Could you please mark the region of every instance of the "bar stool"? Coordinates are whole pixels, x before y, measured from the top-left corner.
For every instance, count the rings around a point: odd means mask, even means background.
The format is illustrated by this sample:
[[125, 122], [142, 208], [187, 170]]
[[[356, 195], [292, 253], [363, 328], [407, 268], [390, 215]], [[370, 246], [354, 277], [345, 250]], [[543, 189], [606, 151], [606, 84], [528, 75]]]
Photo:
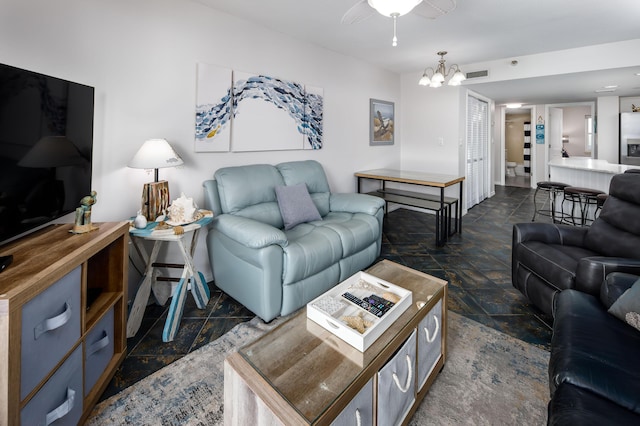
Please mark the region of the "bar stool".
[[[537, 186], [533, 197], [534, 209], [534, 213], [532, 218], [532, 222], [535, 221], [536, 215], [550, 216], [555, 224], [556, 220], [561, 222], [565, 217], [563, 210], [559, 212], [556, 211], [556, 200], [557, 196], [562, 196], [564, 199], [564, 188], [571, 186], [562, 182], [542, 181], [537, 183]], [[536, 198], [539, 191], [543, 191], [546, 192], [550, 203], [550, 209], [545, 209], [546, 200], [539, 209], [536, 205]], [[558, 219], [558, 214], [560, 214], [560, 218]]]
[[599, 194], [596, 196], [597, 200], [597, 206], [594, 213], [594, 219], [598, 216], [601, 209], [604, 204], [604, 203], [608, 197], [608, 194], [604, 193], [603, 194]]
[[[579, 187], [566, 187], [564, 190], [564, 198], [562, 208], [564, 214], [564, 201], [571, 201], [572, 205], [569, 219], [573, 225], [586, 226], [591, 224], [595, 219], [595, 210], [597, 210], [598, 202], [598, 196], [603, 194], [606, 195], [603, 191], [587, 188]], [[593, 206], [594, 208], [594, 214], [593, 219], [588, 218], [589, 208]], [[576, 216], [575, 210], [576, 204], [578, 204], [580, 216]]]

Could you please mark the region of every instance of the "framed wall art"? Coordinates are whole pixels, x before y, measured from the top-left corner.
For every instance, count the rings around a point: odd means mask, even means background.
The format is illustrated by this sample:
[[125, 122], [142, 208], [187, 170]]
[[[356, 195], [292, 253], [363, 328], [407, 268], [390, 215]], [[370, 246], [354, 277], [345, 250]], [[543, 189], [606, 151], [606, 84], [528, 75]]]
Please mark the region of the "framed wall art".
[[394, 119], [394, 103], [375, 99], [370, 99], [370, 123], [369, 127], [370, 139], [370, 145], [394, 145]]
[[195, 152], [230, 152], [285, 150], [321, 149], [323, 142], [323, 103], [324, 92], [322, 88], [307, 85], [262, 74], [243, 72], [206, 64], [197, 64], [197, 92], [196, 101]]

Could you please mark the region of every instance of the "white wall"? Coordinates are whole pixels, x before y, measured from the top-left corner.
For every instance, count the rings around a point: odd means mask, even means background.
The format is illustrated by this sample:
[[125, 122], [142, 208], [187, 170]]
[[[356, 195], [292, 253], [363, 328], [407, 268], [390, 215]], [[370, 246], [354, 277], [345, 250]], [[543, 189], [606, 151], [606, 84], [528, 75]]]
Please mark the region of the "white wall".
[[[400, 166], [402, 116], [400, 76], [357, 60], [295, 40], [190, 1], [166, 0], [3, 0], [0, 15], [0, 62], [96, 87], [93, 178], [93, 188], [98, 192], [98, 203], [93, 209], [93, 221], [119, 221], [132, 216], [139, 208], [142, 185], [153, 178], [142, 171], [125, 167], [144, 140], [154, 137], [167, 138], [186, 163], [178, 169], [160, 169], [160, 178], [169, 180], [172, 200], [184, 192], [202, 206], [202, 181], [212, 177], [214, 170], [224, 166], [315, 159], [325, 167], [333, 191], [354, 193], [356, 181], [352, 173], [363, 169]], [[317, 151], [292, 151], [241, 153], [194, 153], [194, 124], [196, 63], [209, 63], [244, 71], [259, 72], [324, 88], [324, 147]], [[370, 147], [368, 129], [369, 97], [396, 102], [396, 145]], [[202, 237], [196, 256], [196, 264], [211, 278]], [[279, 135], [264, 135], [275, 139]]]
[[596, 141], [597, 145], [595, 158], [608, 161], [609, 163], [616, 164], [619, 162], [619, 118], [620, 106], [619, 97], [615, 96], [605, 96], [597, 98], [597, 122]]
[[567, 152], [570, 157], [583, 156], [591, 157], [591, 153], [586, 151], [585, 150], [586, 137], [585, 116], [591, 115], [591, 106], [577, 106], [573, 107], [563, 107], [563, 136], [567, 136], [570, 142], [566, 143], [563, 143], [563, 147]]
[[443, 87], [436, 89], [417, 85], [419, 77], [411, 73], [402, 75], [401, 81], [403, 114], [402, 131], [403, 138], [402, 147], [402, 167], [408, 169], [436, 173], [454, 174], [458, 173], [458, 159], [459, 145], [461, 136], [459, 132], [459, 112], [460, 104], [458, 95], [460, 87]]
[[[466, 112], [466, 105], [464, 96], [467, 92], [459, 87], [444, 86], [436, 89], [417, 85], [422, 72], [402, 74], [401, 79], [401, 93], [403, 117], [402, 126], [401, 165], [403, 169], [432, 173], [458, 175], [465, 176], [464, 157], [461, 161], [460, 155], [464, 154], [464, 128]], [[459, 187], [457, 185], [447, 189], [447, 195], [458, 196]], [[434, 192], [427, 189], [412, 186], [412, 190], [428, 192]]]

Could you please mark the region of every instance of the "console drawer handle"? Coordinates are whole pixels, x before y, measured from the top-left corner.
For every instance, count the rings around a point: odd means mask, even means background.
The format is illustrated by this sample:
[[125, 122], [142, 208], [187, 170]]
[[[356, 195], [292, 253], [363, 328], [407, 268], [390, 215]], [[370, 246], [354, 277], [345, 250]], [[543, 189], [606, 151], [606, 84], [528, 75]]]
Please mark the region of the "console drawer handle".
[[47, 414], [45, 420], [45, 426], [49, 426], [50, 425], [57, 420], [67, 415], [73, 409], [76, 391], [72, 390], [74, 389], [67, 388], [67, 399], [59, 406]]
[[71, 306], [69, 302], [65, 302], [65, 311], [58, 315], [54, 317], [47, 319], [43, 321], [34, 328], [34, 337], [36, 340], [43, 334], [63, 326], [68, 322], [72, 315], [72, 311]]
[[425, 336], [426, 334], [426, 339], [428, 343], [433, 343], [435, 340], [438, 334], [439, 330], [439, 321], [437, 316], [434, 316], [435, 324], [435, 328], [432, 336], [430, 333], [426, 326], [425, 328], [424, 326]]
[[87, 350], [86, 356], [88, 357], [99, 351], [109, 345], [110, 341], [108, 334], [106, 330], [103, 330], [102, 335], [103, 333], [103, 337], [99, 340], [92, 344], [91, 344]]
[[408, 372], [406, 383], [404, 387], [399, 383], [399, 380], [397, 375], [394, 371], [393, 376], [393, 378], [395, 383], [398, 388], [402, 393], [406, 393], [409, 389], [411, 384], [412, 376], [412, 362], [411, 358], [407, 353], [406, 357]]

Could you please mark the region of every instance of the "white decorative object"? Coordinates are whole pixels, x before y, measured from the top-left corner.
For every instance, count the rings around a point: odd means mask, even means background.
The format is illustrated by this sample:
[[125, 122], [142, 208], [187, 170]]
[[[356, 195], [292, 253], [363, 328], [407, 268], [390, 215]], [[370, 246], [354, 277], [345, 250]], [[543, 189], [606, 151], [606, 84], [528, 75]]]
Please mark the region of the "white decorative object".
[[182, 193], [180, 197], [172, 202], [168, 209], [169, 220], [166, 222], [173, 226], [185, 224], [193, 222], [196, 218], [195, 213], [196, 215], [197, 207], [192, 198], [188, 198]]
[[133, 222], [134, 227], [138, 229], [142, 229], [146, 228], [147, 224], [147, 220], [145, 216], [143, 215], [142, 215], [141, 211], [138, 211], [138, 213]]
[[[361, 352], [363, 352], [380, 337], [385, 330], [412, 304], [412, 292], [388, 282], [361, 271], [348, 278], [317, 298], [307, 304], [307, 318], [311, 320], [330, 332]], [[398, 302], [390, 309], [380, 317], [359, 307], [342, 296], [346, 291], [363, 300], [368, 299], [371, 293], [381, 297], [385, 293], [393, 293], [399, 297]], [[362, 333], [348, 325], [349, 317], [360, 317], [370, 323]]]

